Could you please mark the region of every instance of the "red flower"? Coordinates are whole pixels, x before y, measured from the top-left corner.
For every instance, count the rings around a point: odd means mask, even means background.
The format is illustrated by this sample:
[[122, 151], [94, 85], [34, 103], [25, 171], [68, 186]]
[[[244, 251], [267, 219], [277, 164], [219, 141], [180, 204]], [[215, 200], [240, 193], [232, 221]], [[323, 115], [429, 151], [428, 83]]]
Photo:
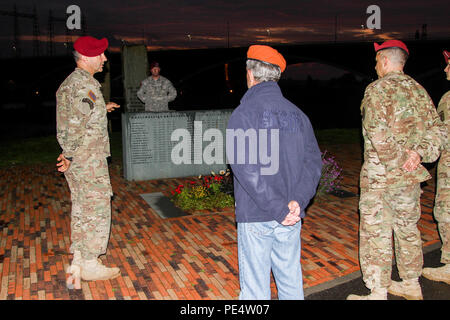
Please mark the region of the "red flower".
[[185, 187], [182, 185], [177, 185], [179, 186], [175, 189], [175, 193], [176, 191], [179, 195], [181, 193], [181, 189]]

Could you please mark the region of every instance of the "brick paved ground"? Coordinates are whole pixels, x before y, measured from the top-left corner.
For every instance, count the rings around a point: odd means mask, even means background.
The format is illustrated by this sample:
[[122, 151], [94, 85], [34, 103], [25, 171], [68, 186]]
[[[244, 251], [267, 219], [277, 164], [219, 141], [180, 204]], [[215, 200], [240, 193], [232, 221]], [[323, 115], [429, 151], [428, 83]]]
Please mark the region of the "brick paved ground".
[[[50, 165], [4, 169], [0, 173], [0, 299], [94, 300], [107, 299], [236, 299], [239, 291], [236, 231], [233, 211], [205, 212], [179, 218], [161, 219], [138, 194], [161, 191], [166, 192], [184, 179], [177, 179], [137, 182], [128, 182], [122, 178], [119, 166], [113, 163], [110, 170], [113, 189], [115, 194], [112, 204], [112, 231], [107, 255], [101, 258], [106, 265], [120, 267], [122, 276], [109, 281], [82, 282], [82, 290], [68, 291], [65, 286], [65, 270], [72, 258], [68, 252], [70, 244], [70, 194], [64, 178]], [[304, 287], [308, 288], [359, 270], [358, 255], [358, 197], [342, 198], [330, 196], [322, 201], [313, 203], [309, 208], [302, 230], [302, 261], [304, 273]], [[358, 194], [358, 179], [361, 162], [361, 150], [359, 145], [321, 146], [335, 155], [344, 172], [343, 189]], [[423, 214], [419, 224], [425, 246], [438, 242], [439, 237], [431, 213], [434, 200], [434, 180], [423, 188], [422, 204]], [[276, 288], [272, 282], [273, 297], [276, 297]]]

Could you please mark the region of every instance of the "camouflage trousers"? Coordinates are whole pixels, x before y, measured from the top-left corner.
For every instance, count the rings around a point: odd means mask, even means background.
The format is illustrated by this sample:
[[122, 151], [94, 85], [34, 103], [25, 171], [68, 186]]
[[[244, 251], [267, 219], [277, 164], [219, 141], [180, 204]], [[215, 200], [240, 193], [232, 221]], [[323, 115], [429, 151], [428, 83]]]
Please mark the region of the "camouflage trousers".
[[98, 256], [106, 253], [107, 245], [109, 240], [111, 221], [111, 200], [112, 192], [109, 175], [107, 160], [104, 157], [88, 156], [84, 158], [75, 157], [69, 169], [65, 174], [71, 193], [72, 208], [71, 217], [71, 238], [72, 244], [70, 250], [72, 253], [76, 250], [81, 252], [82, 258], [88, 260], [97, 258]]
[[359, 206], [360, 212], [360, 243], [359, 254], [361, 269], [366, 287], [370, 289], [390, 287], [391, 279], [393, 250], [392, 245], [392, 234], [394, 234], [395, 254], [400, 277], [404, 279], [418, 278], [421, 274], [423, 263], [423, 257], [421, 236], [417, 224], [421, 214], [420, 203], [421, 188], [419, 184], [406, 187], [378, 189], [362, 189]]
[[434, 216], [438, 224], [439, 233], [442, 241], [441, 254], [441, 262], [445, 264], [450, 264], [450, 187], [449, 183], [450, 167], [450, 153], [445, 150], [442, 154], [438, 164], [437, 183], [434, 211]]

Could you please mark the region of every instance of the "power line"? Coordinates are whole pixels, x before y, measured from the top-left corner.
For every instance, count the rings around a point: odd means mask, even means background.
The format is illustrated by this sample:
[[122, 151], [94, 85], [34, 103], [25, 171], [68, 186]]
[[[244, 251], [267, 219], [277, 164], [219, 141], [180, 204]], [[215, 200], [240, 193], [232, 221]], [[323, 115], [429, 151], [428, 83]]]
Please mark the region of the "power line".
[[13, 11], [0, 10], [0, 15], [9, 16], [13, 16], [14, 33], [13, 48], [15, 51], [15, 56], [20, 58], [21, 54], [20, 32], [19, 25], [19, 18], [26, 18], [33, 19], [33, 53], [36, 57], [40, 55], [40, 48], [39, 39], [40, 35], [38, 19], [37, 11], [34, 5], [32, 14], [22, 13], [17, 11], [17, 7], [18, 6], [14, 5]]

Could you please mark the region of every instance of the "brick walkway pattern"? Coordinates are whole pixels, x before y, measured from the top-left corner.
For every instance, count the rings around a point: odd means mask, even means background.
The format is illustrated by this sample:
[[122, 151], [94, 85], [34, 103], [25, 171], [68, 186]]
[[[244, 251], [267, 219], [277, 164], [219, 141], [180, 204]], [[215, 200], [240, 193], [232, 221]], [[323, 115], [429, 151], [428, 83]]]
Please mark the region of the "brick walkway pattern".
[[[153, 192], [163, 192], [168, 195], [170, 190], [187, 179], [173, 179], [133, 182], [124, 180], [119, 166], [113, 163], [110, 167], [111, 180], [114, 193], [112, 204], [112, 229], [107, 255], [100, 257], [106, 265], [119, 267], [122, 275], [114, 280], [82, 282], [82, 290], [67, 290], [65, 284], [65, 270], [73, 257], [68, 253], [70, 245], [70, 193], [64, 177], [58, 173], [53, 165], [18, 167], [0, 170], [0, 299], [90, 300], [127, 299], [141, 300], [158, 299], [199, 299], [237, 299], [239, 292], [236, 229], [233, 211], [207, 212], [177, 218], [163, 219], [138, 195]], [[302, 230], [302, 260], [304, 287], [308, 288], [349, 274], [359, 270], [358, 253], [358, 197], [342, 198], [330, 196], [322, 201], [313, 203], [308, 209]], [[320, 146], [335, 156], [343, 171], [343, 189], [358, 194], [358, 181], [361, 164], [361, 149], [359, 145]], [[433, 179], [423, 188], [422, 203], [423, 214], [419, 224], [424, 247], [440, 241], [432, 215], [435, 185]], [[276, 287], [272, 280], [272, 296], [276, 298]]]

